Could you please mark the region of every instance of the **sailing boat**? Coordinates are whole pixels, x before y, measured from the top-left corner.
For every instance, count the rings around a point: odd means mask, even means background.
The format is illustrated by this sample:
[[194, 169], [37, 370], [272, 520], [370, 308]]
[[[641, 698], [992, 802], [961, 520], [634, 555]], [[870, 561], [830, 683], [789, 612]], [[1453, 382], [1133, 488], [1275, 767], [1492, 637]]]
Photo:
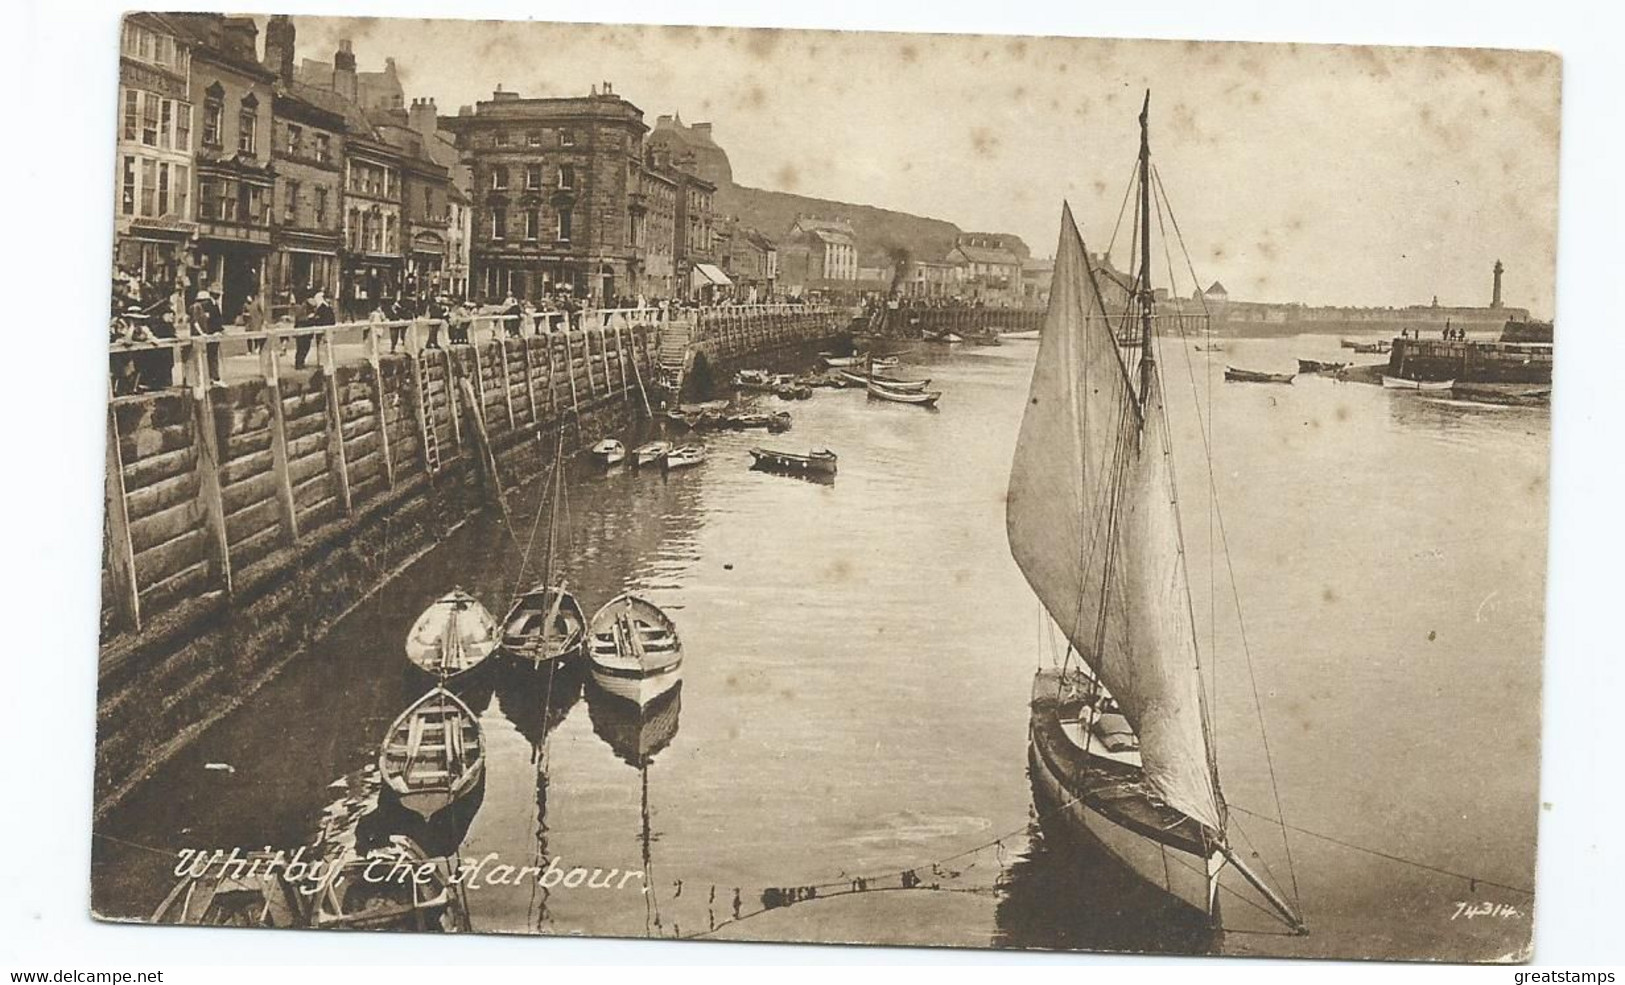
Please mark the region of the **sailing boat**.
[[546, 553], [541, 581], [516, 598], [503, 622], [502, 646], [511, 655], [538, 671], [579, 654], [585, 642], [586, 616], [577, 599], [566, 589], [567, 583], [561, 579], [557, 585], [553, 584], [555, 551], [559, 518], [563, 502], [563, 437], [561, 432], [555, 444], [555, 457], [547, 500], [538, 508], [548, 508], [549, 514]]
[[1071, 644], [1061, 668], [1039, 670], [1031, 692], [1029, 762], [1033, 783], [1069, 829], [1094, 840], [1145, 879], [1217, 921], [1220, 872], [1232, 865], [1293, 929], [1303, 929], [1298, 914], [1231, 846], [1206, 709], [1170, 459], [1172, 450], [1156, 363], [1149, 245], [1151, 192], [1148, 93], [1140, 119], [1138, 271], [1127, 310], [1114, 327], [1069, 207], [1064, 207], [1054, 280], [1028, 400], [1014, 455], [1008, 496], [1007, 531], [1013, 557], [1040, 601]]

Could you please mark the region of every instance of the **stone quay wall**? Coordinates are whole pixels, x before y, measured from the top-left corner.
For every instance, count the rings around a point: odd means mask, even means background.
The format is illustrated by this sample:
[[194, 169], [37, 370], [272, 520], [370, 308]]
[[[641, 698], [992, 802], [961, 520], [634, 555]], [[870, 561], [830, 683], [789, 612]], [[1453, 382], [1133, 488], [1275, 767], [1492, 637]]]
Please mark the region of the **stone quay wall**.
[[261, 353], [261, 377], [221, 387], [205, 384], [203, 345], [175, 343], [188, 368], [186, 386], [109, 401], [95, 796], [98, 815], [209, 724], [236, 707], [343, 615], [494, 498], [464, 382], [470, 385], [502, 484], [521, 485], [545, 471], [557, 440], [572, 450], [644, 413], [647, 386], [653, 386], [658, 325], [622, 318], [605, 325], [512, 338], [482, 337], [476, 344], [395, 356], [379, 354], [376, 329], [367, 340], [365, 358], [346, 364], [334, 359], [333, 337], [346, 329], [285, 331], [280, 334], [317, 334], [324, 368], [293, 379], [283, 374], [275, 335]]

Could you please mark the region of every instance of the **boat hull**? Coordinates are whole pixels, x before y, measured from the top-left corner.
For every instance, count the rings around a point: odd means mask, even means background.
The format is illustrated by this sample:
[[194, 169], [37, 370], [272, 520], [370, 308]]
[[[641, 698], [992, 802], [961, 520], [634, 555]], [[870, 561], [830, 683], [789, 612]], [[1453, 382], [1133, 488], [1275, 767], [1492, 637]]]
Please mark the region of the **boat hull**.
[[1435, 381], [1424, 381], [1383, 375], [1382, 380], [1383, 388], [1392, 389], [1429, 391], [1451, 391], [1455, 385], [1455, 380]]
[[622, 675], [596, 664], [592, 666], [591, 675], [593, 682], [606, 693], [642, 706], [650, 704], [677, 686], [681, 680], [681, 658], [665, 668], [643, 675]]

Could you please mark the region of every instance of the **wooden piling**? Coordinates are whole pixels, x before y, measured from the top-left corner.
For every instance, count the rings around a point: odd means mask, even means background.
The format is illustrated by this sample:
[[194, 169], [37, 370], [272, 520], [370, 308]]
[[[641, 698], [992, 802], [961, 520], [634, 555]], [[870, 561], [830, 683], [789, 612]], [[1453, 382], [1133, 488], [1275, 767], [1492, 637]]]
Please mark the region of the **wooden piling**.
[[133, 546], [116, 415], [110, 385], [107, 418], [107, 441], [105, 486], [106, 548], [109, 564], [110, 588], [115, 609], [125, 625], [132, 630], [139, 631], [141, 627], [141, 614]]
[[195, 340], [190, 347], [191, 383], [195, 444], [197, 453], [195, 465], [198, 482], [198, 496], [211, 537], [215, 573], [218, 583], [229, 595], [232, 589], [232, 574], [220, 479], [221, 458], [214, 417], [211, 392], [213, 388], [204, 354], [209, 345]]
[[371, 375], [370, 397], [374, 411], [375, 424], [379, 442], [379, 452], [383, 465], [386, 488], [393, 491], [396, 484], [394, 463], [391, 451], [381, 369], [380, 341], [376, 331], [370, 329], [367, 333], [366, 356]]
[[344, 441], [342, 407], [337, 386], [336, 360], [330, 331], [323, 331], [320, 338], [323, 384], [326, 408], [328, 466], [334, 480], [340, 503], [346, 516], [353, 518], [355, 514], [352, 497], [347, 455]]

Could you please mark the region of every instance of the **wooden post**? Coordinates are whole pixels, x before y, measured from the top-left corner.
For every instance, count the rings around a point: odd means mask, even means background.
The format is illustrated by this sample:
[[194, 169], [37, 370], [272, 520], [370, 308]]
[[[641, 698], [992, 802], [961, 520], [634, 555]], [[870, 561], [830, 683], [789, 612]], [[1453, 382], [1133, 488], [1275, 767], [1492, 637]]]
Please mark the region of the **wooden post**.
[[442, 352], [444, 365], [443, 388], [453, 430], [454, 441], [460, 457], [464, 448], [458, 400], [455, 392], [456, 388], [456, 362], [453, 357], [453, 348], [448, 348]]
[[433, 467], [430, 461], [429, 448], [430, 435], [429, 430], [434, 424], [426, 403], [427, 392], [422, 363], [424, 357], [422, 348], [418, 343], [418, 332], [414, 324], [411, 332], [410, 373], [412, 389], [412, 404], [419, 432], [420, 442], [420, 457], [426, 474], [433, 475]]
[[110, 384], [107, 423], [106, 473], [105, 478], [106, 550], [110, 564], [111, 591], [118, 614], [130, 629], [138, 632], [141, 627], [140, 607], [122, 461], [112, 389]]
[[565, 334], [565, 365], [572, 398], [572, 409], [576, 415], [578, 430], [578, 438], [580, 435], [580, 410], [576, 379], [573, 369], [573, 358], [570, 341], [570, 334], [567, 330]]
[[280, 383], [279, 338], [272, 336], [267, 338], [260, 352], [260, 370], [265, 385], [264, 397], [269, 406], [270, 442], [276, 494], [281, 508], [280, 520], [286, 542], [293, 545], [299, 538], [297, 508], [292, 489], [284, 408]]
[[206, 523], [212, 535], [217, 576], [221, 586], [229, 596], [232, 590], [231, 566], [219, 474], [221, 462], [212, 404], [212, 385], [205, 360], [206, 343], [194, 341], [190, 347], [191, 383], [196, 457], [195, 464], [199, 488], [199, 498], [204, 510]]
[[366, 354], [372, 377], [371, 397], [375, 415], [375, 424], [379, 441], [379, 452], [382, 458], [387, 489], [393, 490], [396, 484], [394, 463], [392, 458], [381, 370], [380, 342], [375, 331], [369, 330], [367, 334]]
[[622, 390], [624, 394], [629, 388], [627, 365], [627, 348], [624, 341], [622, 326], [617, 326], [614, 331], [617, 344], [616, 349], [618, 357], [618, 362], [621, 373]]
[[532, 348], [529, 343], [529, 338], [534, 336], [525, 336], [521, 338], [523, 362], [523, 372], [529, 412], [529, 424], [533, 427], [539, 427], [539, 421], [535, 388]]
[[584, 351], [585, 355], [584, 362], [587, 378], [587, 385], [590, 399], [598, 394], [596, 377], [593, 371], [593, 353], [591, 345], [592, 328], [584, 325], [583, 330]]
[[[506, 334], [497, 337], [497, 343], [502, 390], [510, 431], [517, 429], [511, 389], [511, 382], [506, 351]], [[519, 332], [518, 336], [522, 344], [524, 340], [523, 332]]]
[[336, 482], [340, 501], [347, 517], [355, 516], [348, 470], [348, 466], [343, 434], [343, 411], [336, 379], [336, 360], [332, 342], [332, 330], [322, 331], [319, 341], [327, 412], [329, 467]]
[[555, 369], [553, 336], [550, 332], [546, 339], [545, 353], [546, 359], [548, 397], [548, 406], [550, 417], [550, 425], [557, 426], [560, 422], [555, 376]]

